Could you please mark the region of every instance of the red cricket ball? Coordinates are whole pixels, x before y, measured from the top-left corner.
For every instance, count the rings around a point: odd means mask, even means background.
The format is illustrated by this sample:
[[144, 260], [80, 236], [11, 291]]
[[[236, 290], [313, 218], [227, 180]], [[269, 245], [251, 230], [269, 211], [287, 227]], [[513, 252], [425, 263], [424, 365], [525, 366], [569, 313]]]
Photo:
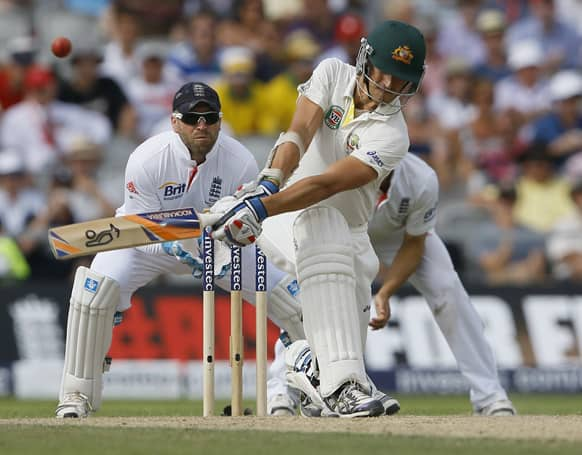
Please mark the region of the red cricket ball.
[[52, 52], [56, 57], [63, 58], [70, 54], [72, 48], [72, 44], [70, 40], [65, 37], [62, 36], [55, 38], [52, 42], [51, 48]]

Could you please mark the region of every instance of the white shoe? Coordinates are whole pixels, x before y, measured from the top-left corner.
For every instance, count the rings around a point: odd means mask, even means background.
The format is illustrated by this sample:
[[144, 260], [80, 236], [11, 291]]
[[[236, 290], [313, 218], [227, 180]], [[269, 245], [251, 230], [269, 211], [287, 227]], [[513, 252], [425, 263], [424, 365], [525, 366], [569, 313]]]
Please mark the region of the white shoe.
[[267, 406], [267, 411], [268, 415], [273, 416], [294, 416], [295, 414], [296, 404], [291, 397], [286, 394], [277, 394], [269, 399]]
[[384, 408], [384, 415], [393, 415], [397, 413], [400, 409], [400, 405], [398, 401], [394, 398], [376, 389], [373, 391], [372, 396], [375, 399], [381, 402]]
[[385, 409], [381, 402], [365, 392], [360, 384], [353, 382], [345, 384], [331, 396], [324, 399], [325, 403], [340, 417], [348, 418], [359, 417], [375, 417], [385, 414]]
[[79, 392], [67, 393], [56, 409], [56, 418], [84, 418], [88, 417], [92, 409], [87, 396]]
[[487, 406], [476, 411], [475, 411], [474, 415], [481, 416], [513, 416], [517, 415], [517, 411], [510, 400], [499, 400]]

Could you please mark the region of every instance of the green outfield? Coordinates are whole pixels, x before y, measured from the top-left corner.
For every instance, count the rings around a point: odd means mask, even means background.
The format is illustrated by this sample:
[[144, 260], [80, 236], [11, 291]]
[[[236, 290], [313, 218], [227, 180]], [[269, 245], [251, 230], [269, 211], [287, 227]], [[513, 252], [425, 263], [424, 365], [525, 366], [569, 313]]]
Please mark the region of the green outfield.
[[[352, 421], [346, 419], [260, 418], [253, 417], [200, 419], [202, 403], [187, 401], [106, 401], [97, 416], [78, 422], [52, 420], [55, 401], [19, 401], [12, 399], [0, 399], [0, 454], [163, 454], [243, 454], [351, 454], [383, 452], [399, 454], [428, 453], [432, 455], [458, 453], [485, 454], [547, 454], [579, 454], [582, 446], [582, 399], [576, 395], [512, 395], [520, 414], [519, 418], [472, 418], [466, 396], [399, 396], [404, 407], [398, 416]], [[550, 424], [555, 425], [556, 434], [552, 436]], [[500, 434], [514, 426], [516, 431]], [[217, 403], [217, 412], [225, 404]], [[564, 428], [572, 425], [572, 432]]]

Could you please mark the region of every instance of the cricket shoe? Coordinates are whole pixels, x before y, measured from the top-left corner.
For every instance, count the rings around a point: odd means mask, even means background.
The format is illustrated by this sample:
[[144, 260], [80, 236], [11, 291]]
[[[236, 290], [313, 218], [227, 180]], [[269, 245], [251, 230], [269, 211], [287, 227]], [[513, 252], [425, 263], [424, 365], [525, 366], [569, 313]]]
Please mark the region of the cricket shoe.
[[268, 400], [267, 409], [268, 415], [273, 416], [281, 417], [282, 416], [294, 416], [296, 413], [296, 403], [289, 395], [285, 394], [276, 394]]
[[386, 394], [379, 390], [368, 375], [368, 379], [371, 390], [371, 396], [381, 402], [384, 408], [384, 415], [393, 415], [397, 413], [400, 409], [400, 405], [398, 401], [394, 398]]
[[56, 409], [56, 418], [84, 418], [88, 417], [92, 409], [87, 396], [79, 392], [74, 392], [65, 394], [62, 401], [59, 404]]
[[517, 415], [517, 411], [510, 400], [499, 400], [474, 412], [474, 415], [479, 416], [513, 416]]
[[324, 399], [329, 408], [333, 411], [340, 417], [344, 418], [365, 417], [376, 417], [384, 414], [385, 410], [381, 401], [372, 397], [364, 391], [361, 385], [355, 382], [349, 382], [340, 387], [334, 394]]
[[383, 406], [385, 415], [393, 415], [399, 412], [400, 408], [399, 402], [394, 398], [376, 389], [372, 394], [373, 398], [381, 402]]

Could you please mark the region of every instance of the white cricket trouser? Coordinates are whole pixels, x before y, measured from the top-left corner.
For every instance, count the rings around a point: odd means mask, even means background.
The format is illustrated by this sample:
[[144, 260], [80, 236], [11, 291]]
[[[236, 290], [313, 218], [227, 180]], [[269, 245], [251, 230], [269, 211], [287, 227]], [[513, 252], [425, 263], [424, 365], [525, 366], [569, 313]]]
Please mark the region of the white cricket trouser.
[[[479, 409], [499, 400], [507, 399], [507, 394], [499, 382], [496, 363], [492, 350], [484, 337], [483, 324], [470, 299], [457, 273], [454, 269], [450, 256], [443, 243], [436, 233], [430, 232], [426, 237], [424, 254], [420, 264], [409, 280], [414, 287], [426, 300], [457, 362], [459, 369], [470, 385], [470, 399], [475, 409]], [[401, 244], [402, 236], [395, 236], [392, 240], [386, 238], [375, 240], [373, 244], [380, 261], [387, 265], [391, 264]]]
[[[305, 332], [313, 352], [319, 363], [322, 396], [328, 396], [348, 380], [361, 380], [363, 385], [368, 384], [363, 364], [363, 357], [370, 314], [371, 284], [377, 273], [379, 262], [372, 248], [365, 226], [347, 229], [344, 238], [336, 245], [332, 242], [329, 248], [350, 247], [349, 259], [352, 260], [354, 292], [351, 297], [340, 292], [342, 288], [341, 283], [336, 288], [330, 288], [323, 294], [320, 288], [318, 296], [308, 298], [305, 286], [301, 289], [300, 296]], [[307, 243], [304, 233], [296, 237], [293, 226], [306, 215], [297, 216], [301, 212], [292, 212], [265, 219], [263, 232], [258, 242], [270, 261], [280, 268], [300, 277], [300, 265], [296, 259], [309, 257], [309, 248], [297, 255], [295, 249]], [[327, 215], [324, 208], [317, 216], [322, 216], [320, 225], [315, 218], [306, 231], [312, 230], [314, 238], [332, 237], [333, 222], [329, 221], [336, 215], [334, 211]], [[319, 250], [316, 257], [325, 259], [325, 253]], [[331, 259], [340, 251], [329, 251]], [[326, 232], [314, 232], [320, 226]], [[318, 264], [310, 264], [312, 272]], [[333, 287], [333, 281], [324, 285]], [[322, 269], [320, 273], [324, 276], [326, 272]], [[324, 283], [322, 278], [317, 284]]]

